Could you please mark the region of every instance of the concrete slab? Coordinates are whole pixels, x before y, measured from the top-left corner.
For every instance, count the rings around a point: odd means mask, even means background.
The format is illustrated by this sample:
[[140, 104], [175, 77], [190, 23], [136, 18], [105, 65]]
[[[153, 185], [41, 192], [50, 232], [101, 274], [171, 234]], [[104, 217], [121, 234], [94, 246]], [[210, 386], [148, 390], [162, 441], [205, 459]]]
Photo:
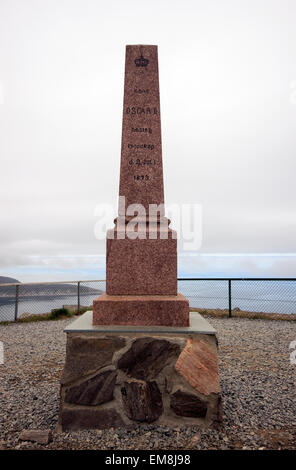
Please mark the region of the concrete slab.
[[92, 311], [87, 311], [64, 329], [64, 332], [69, 333], [85, 332], [112, 333], [144, 333], [159, 334], [157, 333], [166, 334], [194, 334], [198, 333], [203, 334], [215, 335], [216, 331], [208, 321], [199, 314], [194, 312], [190, 312], [190, 327], [148, 326], [130, 326], [108, 325], [92, 325]]

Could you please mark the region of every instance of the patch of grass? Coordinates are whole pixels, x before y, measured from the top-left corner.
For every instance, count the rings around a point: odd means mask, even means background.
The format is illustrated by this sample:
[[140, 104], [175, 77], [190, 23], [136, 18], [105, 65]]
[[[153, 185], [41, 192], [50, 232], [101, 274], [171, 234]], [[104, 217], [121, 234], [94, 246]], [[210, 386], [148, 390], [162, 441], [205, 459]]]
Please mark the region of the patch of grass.
[[[273, 313], [259, 312], [243, 311], [236, 308], [232, 310], [232, 318], [246, 318], [253, 319], [276, 320], [280, 320], [296, 322], [296, 314], [283, 314]], [[199, 313], [202, 315], [211, 316], [220, 318], [224, 318], [228, 317], [228, 309], [210, 309], [194, 308], [190, 308], [190, 311]]]
[[17, 321], [17, 323], [26, 323], [42, 321], [47, 321], [51, 319], [50, 316], [51, 314], [49, 313], [45, 313], [47, 314], [33, 314], [27, 317], [23, 318], [19, 318]]
[[51, 311], [49, 319], [55, 320], [56, 319], [63, 317], [70, 317], [74, 314], [72, 312], [71, 314], [67, 308], [58, 308], [60, 309], [55, 309]]
[[[83, 314], [84, 313], [89, 310], [92, 310], [92, 306], [88, 307], [81, 307], [78, 315], [77, 309], [71, 313], [67, 308], [61, 308], [52, 310], [50, 313], [38, 314], [31, 314], [25, 317], [17, 319], [17, 323], [27, 323], [43, 321], [47, 321], [60, 320]], [[6, 321], [4, 322], [0, 322], [0, 325], [6, 326], [16, 323], [13, 321]]]

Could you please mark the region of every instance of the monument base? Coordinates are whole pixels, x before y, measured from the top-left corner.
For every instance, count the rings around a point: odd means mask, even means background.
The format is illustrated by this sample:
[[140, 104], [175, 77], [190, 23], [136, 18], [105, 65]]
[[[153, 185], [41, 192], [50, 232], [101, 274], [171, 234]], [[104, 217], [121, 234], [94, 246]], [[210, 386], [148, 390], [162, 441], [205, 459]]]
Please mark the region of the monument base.
[[118, 295], [109, 295], [105, 293], [93, 301], [93, 325], [138, 325], [142, 326], [146, 325], [183, 326], [189, 326], [189, 301], [181, 294], [169, 296], [155, 295], [128, 296]]
[[126, 427], [136, 424], [156, 423], [174, 427], [181, 425], [194, 425], [207, 426], [222, 420], [221, 405], [221, 394], [219, 380], [217, 354], [217, 344], [215, 331], [209, 323], [198, 314], [192, 312], [189, 327], [93, 326], [92, 321], [92, 312], [89, 311], [77, 319], [65, 330], [67, 334], [67, 348], [66, 361], [61, 381], [59, 427], [62, 431], [86, 429], [101, 429], [113, 427]]

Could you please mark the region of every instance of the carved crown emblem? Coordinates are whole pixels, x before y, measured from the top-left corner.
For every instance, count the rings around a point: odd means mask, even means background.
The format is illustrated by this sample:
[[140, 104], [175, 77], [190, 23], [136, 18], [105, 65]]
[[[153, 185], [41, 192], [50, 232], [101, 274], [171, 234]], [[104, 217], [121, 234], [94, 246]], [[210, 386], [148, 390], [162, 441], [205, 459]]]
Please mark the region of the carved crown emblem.
[[136, 66], [139, 67], [145, 67], [149, 64], [149, 60], [143, 57], [142, 53], [140, 57], [140, 58], [135, 59], [135, 61], [134, 61]]

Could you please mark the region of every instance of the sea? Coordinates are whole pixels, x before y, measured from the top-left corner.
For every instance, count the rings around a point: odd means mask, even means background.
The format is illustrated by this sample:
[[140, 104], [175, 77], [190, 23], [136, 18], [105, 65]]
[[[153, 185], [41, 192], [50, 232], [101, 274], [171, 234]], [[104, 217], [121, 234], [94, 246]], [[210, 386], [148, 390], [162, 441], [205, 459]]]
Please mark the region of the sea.
[[[288, 280], [276, 280], [268, 281], [264, 280], [246, 281], [237, 281], [231, 280], [231, 300], [232, 308], [238, 308], [245, 311], [258, 312], [288, 314], [296, 314], [296, 281]], [[206, 309], [228, 309], [229, 299], [228, 281], [206, 279], [208, 280], [184, 281], [178, 281], [178, 291], [188, 298], [191, 307]], [[70, 295], [32, 296], [27, 298], [20, 296], [18, 306], [18, 317], [24, 313], [37, 314], [48, 313], [53, 309], [60, 308], [64, 305], [77, 305], [77, 297], [74, 293]], [[0, 298], [0, 321], [10, 321], [14, 319], [15, 313], [15, 298], [12, 297]], [[96, 293], [88, 294], [80, 293], [80, 305], [84, 307], [91, 306], [94, 299], [100, 294]], [[105, 289], [105, 284], [101, 282], [97, 287], [103, 292]], [[95, 287], [93, 283], [91, 287]]]

